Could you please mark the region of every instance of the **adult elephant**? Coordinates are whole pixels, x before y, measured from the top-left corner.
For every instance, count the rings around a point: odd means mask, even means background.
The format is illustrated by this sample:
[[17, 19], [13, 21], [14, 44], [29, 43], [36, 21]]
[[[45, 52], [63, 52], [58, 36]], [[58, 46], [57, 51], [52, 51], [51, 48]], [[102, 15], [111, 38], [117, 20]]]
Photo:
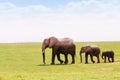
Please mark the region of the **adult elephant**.
[[100, 48], [98, 46], [94, 45], [86, 45], [82, 47], [81, 48], [80, 52], [81, 64], [82, 62], [82, 53], [85, 53], [85, 62], [87, 65], [88, 61], [88, 55], [90, 55], [91, 60], [94, 64], [95, 62], [93, 59], [93, 56], [96, 56], [98, 61], [96, 62], [98, 63], [100, 63], [99, 55], [100, 53]]
[[55, 37], [50, 37], [46, 39], [45, 38], [42, 45], [42, 49], [43, 61], [44, 65], [45, 63], [45, 49], [48, 48], [52, 48], [52, 59], [51, 64], [55, 64], [55, 58], [56, 54], [59, 62], [60, 61], [61, 65], [63, 62], [64, 61], [60, 59], [60, 53], [64, 54], [65, 58], [65, 62], [63, 63], [67, 64], [68, 62], [68, 57], [67, 59], [68, 54], [71, 54], [72, 58], [72, 60], [71, 64], [74, 64], [75, 62], [75, 57], [74, 59], [76, 51], [76, 47], [72, 39], [68, 38], [59, 39]]

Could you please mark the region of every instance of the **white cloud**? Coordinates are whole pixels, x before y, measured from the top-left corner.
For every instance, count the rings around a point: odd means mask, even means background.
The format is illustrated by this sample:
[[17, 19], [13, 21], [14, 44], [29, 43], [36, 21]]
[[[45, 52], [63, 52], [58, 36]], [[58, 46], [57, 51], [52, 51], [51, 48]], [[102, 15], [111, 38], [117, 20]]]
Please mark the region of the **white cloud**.
[[64, 37], [70, 37], [77, 41], [93, 41], [116, 40], [120, 40], [120, 38], [118, 37], [120, 33], [119, 30], [120, 22], [119, 24], [120, 18], [120, 7], [116, 1], [120, 1], [119, 0], [115, 0], [112, 2], [105, 2], [104, 0], [100, 1], [96, 0], [83, 0], [79, 2], [72, 2], [63, 7], [61, 7], [55, 10], [56, 9], [49, 8], [42, 5], [35, 5], [23, 7], [18, 7], [13, 4], [9, 3], [0, 4], [0, 42], [14, 42], [31, 41], [29, 42], [36, 41], [40, 41], [47, 37], [51, 36]]
[[19, 17], [17, 18], [24, 17], [28, 17], [26, 18], [32, 17], [36, 17], [42, 14], [44, 14], [52, 12], [52, 9], [44, 6], [42, 5], [33, 5], [22, 7], [18, 7], [15, 5], [11, 3], [0, 3], [0, 17], [6, 18], [7, 15], [7, 18], [14, 18]]
[[14, 8], [16, 8], [14, 7], [16, 6], [11, 3], [6, 2], [4, 3], [0, 3], [0, 10], [4, 10], [2, 11], [7, 10]]
[[90, 12], [95, 13], [108, 12], [109, 10], [109, 12], [113, 10], [113, 11], [117, 11], [120, 10], [120, 4], [119, 6], [120, 2], [119, 0], [80, 0], [82, 1], [75, 2], [71, 2], [66, 5], [62, 10], [64, 11], [62, 12], [73, 13], [84, 13], [82, 14], [87, 13], [92, 13]]

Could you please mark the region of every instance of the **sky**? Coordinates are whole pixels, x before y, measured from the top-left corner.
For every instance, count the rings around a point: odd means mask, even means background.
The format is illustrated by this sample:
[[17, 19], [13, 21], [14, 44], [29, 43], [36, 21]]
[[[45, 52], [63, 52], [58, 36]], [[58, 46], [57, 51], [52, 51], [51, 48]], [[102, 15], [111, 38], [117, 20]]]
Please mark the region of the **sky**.
[[0, 43], [29, 42], [41, 42], [46, 38], [53, 36], [60, 38], [69, 37], [76, 41], [84, 42], [85, 41], [120, 41], [120, 14], [120, 0], [0, 0]]

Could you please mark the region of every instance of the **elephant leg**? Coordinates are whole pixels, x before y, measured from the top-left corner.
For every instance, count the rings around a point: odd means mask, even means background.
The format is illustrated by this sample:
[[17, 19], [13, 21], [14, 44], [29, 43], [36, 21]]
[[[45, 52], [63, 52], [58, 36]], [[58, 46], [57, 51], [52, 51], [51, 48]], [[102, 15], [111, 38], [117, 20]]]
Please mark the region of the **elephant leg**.
[[111, 62], [110, 59], [110, 57], [108, 57], [108, 61]]
[[91, 60], [94, 64], [95, 62], [93, 59], [93, 55], [91, 53], [90, 55]]
[[97, 59], [97, 63], [100, 63], [100, 59], [98, 54]]
[[106, 63], [106, 55], [104, 58], [104, 63]]
[[114, 62], [114, 57], [112, 57], [112, 62]]
[[64, 64], [68, 64], [68, 54], [63, 55], [65, 56], [65, 60]]
[[50, 64], [55, 64], [55, 58], [56, 54], [52, 54], [52, 63]]
[[86, 65], [88, 62], [88, 54], [90, 53], [85, 53], [85, 59], [86, 63], [85, 61]]
[[71, 64], [75, 64], [75, 59], [74, 56], [75, 58], [74, 54], [71, 54], [72, 60]]
[[61, 65], [63, 63], [64, 61], [60, 59], [60, 53], [57, 53], [57, 58]]
[[57, 50], [58, 49], [53, 48], [52, 51], [52, 60], [51, 64], [55, 64], [55, 58]]

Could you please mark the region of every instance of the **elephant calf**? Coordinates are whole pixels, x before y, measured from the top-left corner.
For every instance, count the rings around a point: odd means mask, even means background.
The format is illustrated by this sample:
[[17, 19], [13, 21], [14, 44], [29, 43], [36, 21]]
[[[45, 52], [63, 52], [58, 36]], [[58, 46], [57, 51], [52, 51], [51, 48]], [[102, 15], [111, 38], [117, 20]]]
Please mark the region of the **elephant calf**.
[[[111, 50], [104, 51], [102, 52], [102, 59], [104, 59], [105, 64], [106, 63], [106, 57], [108, 57], [108, 60], [109, 62], [114, 62], [114, 52]], [[110, 59], [111, 58], [111, 60]], [[112, 60], [112, 61], [111, 61]]]
[[81, 47], [80, 53], [81, 63], [82, 61], [82, 53], [85, 53], [85, 59], [86, 63], [85, 61], [86, 65], [88, 62], [88, 55], [90, 55], [91, 60], [94, 64], [96, 62], [93, 60], [93, 56], [96, 56], [97, 58], [97, 63], [100, 63], [99, 55], [100, 53], [100, 48], [96, 45], [83, 45], [85, 46]]

